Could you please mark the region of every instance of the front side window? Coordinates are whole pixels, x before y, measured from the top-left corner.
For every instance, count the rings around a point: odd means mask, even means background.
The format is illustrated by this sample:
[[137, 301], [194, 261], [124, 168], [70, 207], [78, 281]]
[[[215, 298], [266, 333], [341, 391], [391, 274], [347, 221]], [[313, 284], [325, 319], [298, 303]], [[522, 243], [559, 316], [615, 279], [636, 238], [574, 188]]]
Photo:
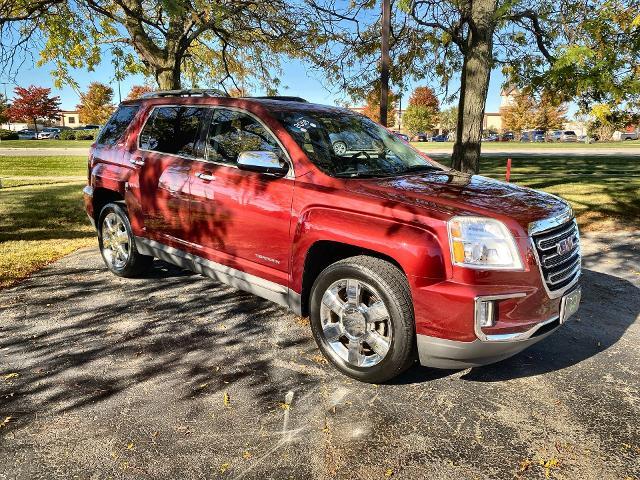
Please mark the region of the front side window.
[[196, 146], [201, 126], [204, 120], [207, 110], [200, 107], [192, 107], [172, 106], [170, 107], [157, 107], [152, 111], [141, 133], [139, 142], [142, 149], [177, 155], [196, 156]]
[[221, 108], [215, 110], [210, 125], [207, 140], [207, 159], [212, 162], [230, 164], [236, 164], [240, 153], [246, 151], [270, 151], [275, 153], [282, 159], [284, 154], [273, 135], [259, 122], [251, 116], [245, 113]]
[[132, 120], [135, 116], [138, 110], [139, 106], [122, 106], [111, 117], [101, 132], [97, 140], [97, 143], [103, 145], [114, 145], [119, 141]]
[[362, 115], [344, 111], [335, 111], [311, 112], [282, 111], [273, 113], [315, 164], [328, 175], [339, 177], [391, 176], [420, 171], [442, 170], [437, 164], [428, 162], [421, 154], [384, 128]]

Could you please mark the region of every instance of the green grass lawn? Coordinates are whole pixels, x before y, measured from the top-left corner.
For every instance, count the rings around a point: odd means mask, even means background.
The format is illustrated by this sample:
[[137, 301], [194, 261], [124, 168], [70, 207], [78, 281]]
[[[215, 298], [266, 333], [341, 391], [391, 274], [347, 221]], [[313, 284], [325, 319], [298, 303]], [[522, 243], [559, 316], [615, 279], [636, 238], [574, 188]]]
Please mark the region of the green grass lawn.
[[[636, 148], [640, 147], [640, 140], [627, 140], [629, 141], [611, 142], [598, 142], [590, 144], [586, 144], [582, 142], [570, 143], [539, 143], [519, 142], [515, 141], [511, 142], [486, 142], [482, 144], [483, 151], [493, 150], [524, 149], [546, 149], [550, 150], [559, 149], [575, 149], [582, 150], [606, 148], [618, 149], [625, 148]], [[453, 149], [453, 142], [412, 142], [412, 145], [421, 150], [427, 152], [432, 150]]]
[[57, 140], [53, 139], [51, 140], [4, 140], [0, 141], [0, 148], [87, 148], [94, 142], [89, 140]]
[[86, 157], [41, 157], [0, 157], [0, 178], [3, 187], [0, 191], [0, 287], [8, 286], [47, 264], [81, 247], [94, 244], [95, 234], [85, 214], [82, 203], [82, 189], [86, 182]]
[[[514, 154], [509, 156], [512, 160], [511, 182], [516, 184], [546, 191], [564, 198], [569, 201], [574, 209], [582, 230], [599, 230], [640, 229], [640, 155], [558, 155], [550, 156], [538, 155]], [[481, 174], [501, 180], [505, 179], [507, 155], [493, 155], [489, 152], [484, 152], [481, 162]], [[435, 159], [446, 165], [450, 164], [449, 155], [433, 155]]]
[[[95, 233], [90, 225], [83, 208], [81, 191], [86, 181], [86, 157], [82, 156], [27, 156], [21, 157], [0, 157], [0, 178], [3, 186], [0, 190], [0, 287], [12, 284], [45, 265], [81, 247], [95, 244]], [[572, 203], [582, 230], [614, 230], [640, 227], [640, 156], [588, 155], [541, 155], [513, 154], [512, 159], [512, 183], [543, 190], [563, 197]], [[506, 156], [485, 152], [481, 162], [481, 173], [493, 178], [504, 180]], [[449, 164], [448, 155], [442, 153], [433, 156], [445, 164]]]

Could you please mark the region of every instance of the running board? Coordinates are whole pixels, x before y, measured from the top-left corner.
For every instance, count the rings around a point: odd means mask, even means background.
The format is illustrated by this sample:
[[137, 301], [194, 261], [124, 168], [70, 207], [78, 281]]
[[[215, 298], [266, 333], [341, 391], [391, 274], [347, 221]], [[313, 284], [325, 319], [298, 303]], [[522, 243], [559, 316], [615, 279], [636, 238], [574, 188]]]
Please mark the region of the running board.
[[301, 315], [301, 296], [287, 287], [244, 272], [164, 244], [160, 242], [136, 236], [135, 241], [138, 252], [144, 255], [149, 255], [178, 266], [201, 274], [226, 284], [266, 299], [288, 308], [298, 315]]

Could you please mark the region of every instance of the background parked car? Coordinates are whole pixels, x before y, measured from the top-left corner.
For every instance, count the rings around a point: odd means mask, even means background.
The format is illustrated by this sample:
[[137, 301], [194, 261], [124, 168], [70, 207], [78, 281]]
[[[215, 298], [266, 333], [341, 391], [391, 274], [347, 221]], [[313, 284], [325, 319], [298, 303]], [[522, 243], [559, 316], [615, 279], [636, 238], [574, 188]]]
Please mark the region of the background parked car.
[[482, 139], [483, 142], [496, 142], [500, 141], [500, 136], [497, 134], [489, 134], [489, 135], [483, 138]]
[[73, 130], [100, 130], [102, 126], [100, 125], [92, 124], [88, 124], [81, 127], [77, 127]]
[[345, 131], [338, 133], [329, 135], [332, 145], [335, 154], [339, 156], [345, 155], [349, 152], [360, 151], [378, 152], [379, 149], [372, 141], [364, 142], [362, 136], [356, 135], [349, 131]]
[[506, 132], [502, 134], [500, 138], [500, 141], [504, 142], [513, 141], [515, 138], [515, 136], [513, 132]]
[[622, 132], [616, 131], [613, 135], [613, 140], [619, 141], [632, 140], [638, 140], [640, 137], [638, 132]]
[[577, 136], [575, 132], [574, 131], [570, 131], [566, 130], [568, 131], [563, 131], [560, 137], [559, 141], [562, 142], [577, 142]]
[[432, 137], [431, 141], [434, 142], [444, 142], [448, 141], [448, 135], [444, 134], [440, 134], [433, 137]]
[[529, 130], [527, 131], [523, 131], [520, 140], [522, 142], [545, 142], [545, 130]]
[[48, 127], [44, 129], [40, 132], [38, 132], [37, 137], [39, 139], [60, 139], [61, 128]]
[[398, 137], [407, 142], [410, 140], [408, 135], [398, 132], [392, 132], [394, 135]]
[[18, 134], [18, 138], [21, 140], [29, 140], [36, 139], [36, 134], [35, 130], [28, 129], [24, 129], [17, 132]]
[[418, 133], [413, 137], [413, 141], [420, 142], [425, 142], [429, 141], [429, 136], [425, 133]]

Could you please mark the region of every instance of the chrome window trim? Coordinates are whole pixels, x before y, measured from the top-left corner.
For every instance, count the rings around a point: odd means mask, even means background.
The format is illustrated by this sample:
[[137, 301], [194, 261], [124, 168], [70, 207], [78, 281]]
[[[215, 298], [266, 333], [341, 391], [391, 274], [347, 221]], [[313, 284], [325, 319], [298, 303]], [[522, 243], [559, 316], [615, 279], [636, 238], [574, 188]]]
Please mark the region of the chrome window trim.
[[[246, 114], [255, 120], [273, 137], [284, 154], [285, 160], [289, 165], [289, 170], [283, 178], [291, 179], [295, 179], [295, 170], [289, 153], [279, 139], [273, 132], [261, 119], [251, 112], [241, 108], [218, 105], [199, 105], [177, 104], [166, 104], [152, 105], [148, 111], [137, 137], [136, 146], [139, 151], [164, 155], [190, 160], [194, 160], [231, 168], [239, 169], [237, 165], [221, 162], [210, 161], [205, 157], [208, 150], [208, 143], [205, 139], [204, 152], [204, 157], [197, 157], [186, 155], [167, 153], [155, 150], [143, 149], [140, 144], [140, 137], [148, 121], [155, 109], [166, 107], [196, 107], [206, 109], [225, 109], [235, 111]], [[211, 126], [211, 121], [209, 121], [207, 126]], [[205, 135], [208, 136], [208, 130]]]

